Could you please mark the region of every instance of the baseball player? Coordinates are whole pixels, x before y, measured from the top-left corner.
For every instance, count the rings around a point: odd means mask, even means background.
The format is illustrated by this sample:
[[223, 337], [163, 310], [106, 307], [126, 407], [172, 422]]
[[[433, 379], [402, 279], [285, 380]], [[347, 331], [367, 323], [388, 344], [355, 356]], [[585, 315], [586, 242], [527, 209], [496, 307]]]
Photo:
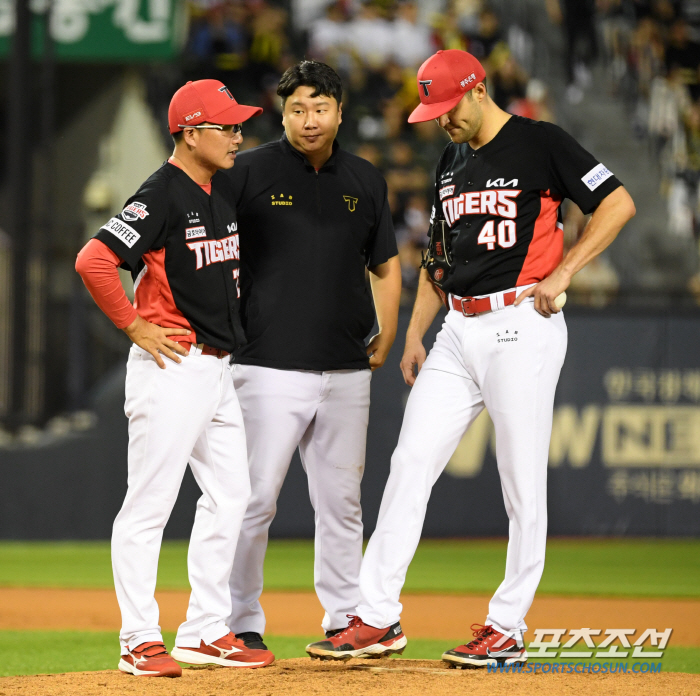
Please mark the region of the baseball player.
[[[316, 517], [314, 585], [325, 612], [321, 626], [329, 634], [347, 626], [347, 616], [359, 602], [358, 578], [362, 555], [363, 530], [360, 501], [360, 484], [364, 468], [371, 371], [383, 365], [396, 333], [401, 284], [401, 275], [384, 178], [372, 164], [341, 149], [335, 139], [342, 117], [342, 83], [336, 72], [322, 62], [304, 61], [284, 72], [276, 93], [283, 99], [283, 138], [242, 153], [230, 173], [240, 222], [242, 315], [248, 343], [237, 352], [232, 374], [246, 425], [252, 497], [244, 519], [231, 578], [232, 610], [229, 627], [251, 647], [264, 648], [265, 616], [259, 600], [263, 587], [263, 567], [269, 528], [276, 511], [276, 502], [294, 451], [299, 448]], [[365, 346], [375, 319], [375, 309], [380, 332]], [[372, 290], [370, 294], [365, 275], [368, 267]]]
[[[239, 318], [239, 243], [235, 208], [230, 198], [228, 179], [216, 170], [232, 168], [242, 137], [240, 124], [263, 110], [238, 104], [226, 86], [214, 79], [189, 82], [175, 93], [169, 107], [169, 128], [175, 142], [173, 156], [145, 182], [117, 216], [110, 219], [80, 252], [75, 266], [98, 305], [133, 342], [127, 364], [125, 412], [129, 420], [128, 493], [113, 526], [112, 559], [116, 592], [122, 616], [120, 670], [137, 676], [179, 677], [182, 670], [173, 658], [188, 664], [213, 664], [234, 667], [261, 667], [275, 660], [270, 651], [249, 649], [226, 627], [231, 605], [228, 583], [240, 527], [250, 494], [244, 424], [230, 375], [229, 354], [246, 342]], [[162, 533], [174, 505], [188, 460], [201, 491], [188, 553], [189, 578], [192, 590], [186, 621], [180, 626], [171, 658], [164, 646], [154, 594]], [[117, 266], [129, 268], [134, 279], [135, 299], [133, 307], [121, 287]]]
[[[364, 654], [379, 655], [400, 652], [407, 643], [399, 622], [402, 606], [398, 598], [418, 543], [430, 492], [471, 422], [487, 407], [495, 427], [498, 469], [510, 526], [505, 578], [491, 600], [485, 624], [474, 624], [468, 642], [444, 653], [443, 659], [454, 665], [480, 667], [489, 663], [526, 661], [523, 639], [525, 619], [543, 571], [547, 525], [546, 480], [554, 395], [568, 340], [561, 297], [575, 273], [608, 246], [635, 212], [633, 201], [613, 174], [559, 127], [504, 113], [489, 97], [482, 65], [466, 51], [446, 50], [431, 56], [418, 71], [420, 104], [409, 117], [410, 123], [435, 119], [451, 138], [438, 163], [428, 257], [424, 263], [401, 366], [406, 383], [413, 385], [375, 529], [364, 556], [360, 578], [361, 601], [345, 632], [306, 648], [311, 656], [343, 659]], [[593, 216], [578, 243], [564, 257], [560, 204], [567, 197]], [[449, 311], [428, 357], [421, 340], [444, 301]]]

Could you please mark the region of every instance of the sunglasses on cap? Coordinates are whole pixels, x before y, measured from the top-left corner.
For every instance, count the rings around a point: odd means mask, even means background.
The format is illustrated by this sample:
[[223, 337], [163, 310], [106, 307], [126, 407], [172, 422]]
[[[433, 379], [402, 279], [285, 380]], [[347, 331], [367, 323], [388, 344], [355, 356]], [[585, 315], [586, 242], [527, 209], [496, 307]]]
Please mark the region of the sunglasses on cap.
[[182, 125], [178, 124], [178, 128], [211, 129], [221, 130], [226, 135], [242, 134], [242, 123], [237, 124], [227, 125], [211, 124], [189, 125]]

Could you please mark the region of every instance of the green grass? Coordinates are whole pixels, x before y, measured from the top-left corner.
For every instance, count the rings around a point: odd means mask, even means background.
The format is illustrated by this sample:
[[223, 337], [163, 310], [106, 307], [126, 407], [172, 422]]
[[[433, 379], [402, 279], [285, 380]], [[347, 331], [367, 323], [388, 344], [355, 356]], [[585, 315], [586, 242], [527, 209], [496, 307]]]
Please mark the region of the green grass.
[[[633, 539], [629, 540], [567, 539], [551, 539], [548, 544], [546, 566], [538, 594], [646, 597], [700, 597], [700, 539]], [[113, 586], [108, 542], [0, 542], [0, 586], [109, 588]], [[506, 540], [428, 540], [421, 543], [408, 573], [405, 590], [409, 592], [454, 593], [493, 593], [504, 575]], [[313, 546], [311, 541], [277, 541], [270, 542], [266, 563], [266, 590], [313, 590]], [[160, 589], [188, 589], [186, 566], [187, 542], [165, 542], [161, 553], [158, 585]]]
[[[115, 669], [119, 659], [119, 648], [117, 635], [111, 632], [37, 631], [0, 631], [0, 652], [4, 656], [0, 668], [0, 676], [54, 673]], [[661, 661], [663, 672], [675, 672], [700, 673], [700, 648], [688, 648], [668, 647]], [[302, 637], [266, 637], [267, 644], [279, 660], [305, 656], [304, 648], [307, 643], [320, 639], [318, 635]], [[455, 646], [447, 641], [410, 639], [402, 658], [412, 659], [439, 659], [443, 651]], [[174, 643], [174, 633], [165, 633], [164, 640], [170, 649]]]

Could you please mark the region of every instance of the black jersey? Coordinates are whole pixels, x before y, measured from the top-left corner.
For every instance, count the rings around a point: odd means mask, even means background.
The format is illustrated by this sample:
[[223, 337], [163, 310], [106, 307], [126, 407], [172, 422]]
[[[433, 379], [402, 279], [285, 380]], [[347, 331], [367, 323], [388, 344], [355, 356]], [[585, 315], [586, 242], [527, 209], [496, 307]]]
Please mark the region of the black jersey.
[[239, 315], [238, 285], [239, 261], [239, 242], [235, 209], [230, 193], [230, 181], [219, 172], [213, 176], [210, 196], [179, 167], [166, 163], [143, 183], [135, 195], [127, 201], [121, 213], [107, 222], [95, 236], [122, 259], [134, 278], [135, 307], [142, 318], [164, 327], [191, 329], [192, 336], [176, 337], [180, 341], [206, 344], [215, 348], [232, 352], [245, 341]]
[[387, 198], [387, 184], [372, 164], [334, 145], [333, 154], [318, 172], [285, 138], [239, 154], [234, 168], [226, 173], [233, 183], [241, 238], [241, 288], [242, 316], [248, 343], [235, 357], [238, 362], [282, 369], [332, 370], [339, 369], [367, 369], [369, 365], [364, 342], [375, 321], [373, 306], [365, 275], [366, 269], [382, 264], [398, 253]]
[[449, 225], [454, 262], [441, 288], [458, 296], [483, 295], [538, 282], [547, 277], [563, 259], [563, 242], [560, 205], [564, 198], [570, 198], [588, 215], [604, 198], [621, 185], [620, 181], [601, 163], [558, 126], [513, 115], [492, 140], [475, 151], [467, 144], [447, 144], [437, 167], [433, 216], [440, 213]]

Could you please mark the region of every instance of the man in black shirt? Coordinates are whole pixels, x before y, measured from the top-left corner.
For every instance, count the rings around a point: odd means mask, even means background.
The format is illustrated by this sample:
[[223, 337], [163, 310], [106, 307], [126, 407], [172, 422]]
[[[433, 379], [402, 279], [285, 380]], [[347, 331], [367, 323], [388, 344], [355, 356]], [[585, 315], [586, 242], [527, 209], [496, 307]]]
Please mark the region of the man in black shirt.
[[[385, 181], [372, 164], [341, 149], [335, 139], [342, 118], [340, 77], [327, 65], [307, 60], [288, 70], [279, 83], [285, 133], [282, 139], [240, 154], [230, 173], [238, 215], [241, 250], [242, 317], [248, 343], [236, 355], [233, 375], [245, 422], [251, 475], [252, 496], [238, 544], [231, 584], [233, 611], [229, 625], [250, 647], [261, 647], [266, 620], [259, 599], [263, 586], [263, 566], [269, 527], [276, 510], [276, 500], [297, 445], [307, 474], [316, 523], [315, 556], [315, 588], [326, 613], [321, 627], [330, 634], [347, 625], [347, 616], [357, 604], [363, 533], [359, 489], [364, 467], [371, 370], [381, 367], [395, 338], [401, 283], [401, 276]], [[380, 332], [365, 346], [364, 340], [374, 325], [373, 298]], [[371, 295], [366, 282], [366, 268], [370, 270]]]
[[[494, 424], [499, 475], [510, 525], [505, 577], [491, 601], [485, 625], [472, 624], [473, 635], [464, 644], [444, 653], [442, 658], [453, 665], [482, 667], [489, 664], [523, 662], [528, 659], [522, 640], [527, 614], [543, 571], [547, 528], [547, 467], [555, 391], [568, 342], [561, 305], [571, 277], [610, 244], [635, 211], [632, 199], [612, 173], [559, 127], [511, 115], [500, 109], [487, 94], [484, 68], [472, 55], [458, 50], [439, 51], [418, 69], [419, 104], [408, 121], [436, 120], [451, 138], [437, 166], [430, 250], [421, 277], [401, 365], [406, 383], [412, 388], [377, 523], [365, 553], [360, 576], [361, 599], [348, 630], [307, 648], [310, 655], [337, 659], [402, 651], [407, 642], [399, 622], [402, 606], [399, 599], [405, 576], [419, 541], [430, 492], [471, 423], [486, 407]], [[563, 234], [559, 210], [563, 198], [570, 198], [592, 217], [579, 242], [563, 257]], [[422, 339], [444, 301], [449, 311], [427, 359]]]

